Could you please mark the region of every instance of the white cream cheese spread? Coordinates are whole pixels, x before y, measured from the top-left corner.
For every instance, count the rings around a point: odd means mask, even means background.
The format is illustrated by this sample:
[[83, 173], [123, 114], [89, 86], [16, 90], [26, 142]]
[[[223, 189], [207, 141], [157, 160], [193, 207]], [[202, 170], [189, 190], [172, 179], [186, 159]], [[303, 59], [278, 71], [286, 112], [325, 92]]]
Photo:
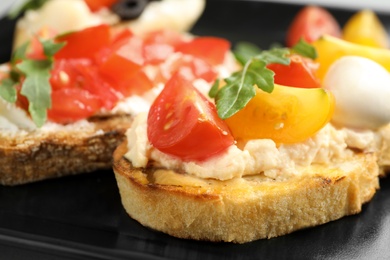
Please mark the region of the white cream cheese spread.
[[312, 164], [328, 164], [331, 162], [343, 160], [353, 155], [353, 151], [349, 148], [357, 149], [367, 152], [374, 152], [380, 140], [380, 136], [372, 131], [356, 131], [349, 129], [337, 129], [330, 124], [328, 124], [314, 136], [301, 143], [277, 146], [271, 139], [263, 139], [251, 140], [244, 144], [242, 150], [233, 144], [225, 153], [200, 162], [194, 161], [186, 162], [172, 156], [163, 153], [154, 148], [149, 142], [147, 136], [147, 113], [141, 113], [136, 118], [132, 126], [127, 132], [128, 148], [129, 149], [125, 156], [136, 167], [145, 167], [150, 159], [157, 166], [180, 171], [184, 171], [190, 175], [205, 179], [209, 178], [213, 179], [224, 180], [262, 173], [268, 177], [275, 179], [283, 179], [300, 173], [300, 167], [306, 167]]

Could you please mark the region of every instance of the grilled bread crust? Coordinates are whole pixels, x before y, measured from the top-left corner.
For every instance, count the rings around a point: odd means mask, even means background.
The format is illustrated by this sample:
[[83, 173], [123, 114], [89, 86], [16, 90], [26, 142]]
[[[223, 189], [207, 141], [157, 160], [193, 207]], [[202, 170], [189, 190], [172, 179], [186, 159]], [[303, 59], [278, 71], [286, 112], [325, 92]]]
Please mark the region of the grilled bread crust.
[[[301, 175], [284, 181], [270, 179], [261, 174], [227, 181], [203, 180], [173, 171], [155, 168], [152, 164], [146, 168], [134, 168], [130, 162], [122, 156], [128, 151], [126, 141], [118, 147], [114, 153], [113, 167], [124, 208], [131, 217], [145, 226], [179, 238], [213, 241], [222, 241], [238, 243], [243, 243], [265, 238], [277, 237], [301, 229], [315, 226], [335, 220], [348, 215], [359, 213], [362, 209], [362, 205], [370, 200], [374, 195], [379, 186], [377, 158], [375, 154], [358, 154], [348, 161], [332, 165], [314, 165], [303, 170]], [[169, 176], [164, 179], [160, 176]]]
[[381, 173], [381, 175], [386, 176], [390, 170], [390, 123], [379, 130], [380, 136], [382, 137], [382, 141], [378, 152], [378, 163], [380, 167]]
[[88, 127], [82, 129], [69, 127], [60, 128], [59, 130], [46, 132], [39, 129], [35, 131], [24, 134], [19, 134], [11, 135], [0, 132], [0, 184], [5, 185], [18, 185], [63, 176], [90, 172], [101, 169], [110, 169], [112, 165], [112, 154], [116, 147], [123, 141], [125, 132], [130, 126], [132, 119], [131, 115], [115, 115], [111, 116], [89, 118]]

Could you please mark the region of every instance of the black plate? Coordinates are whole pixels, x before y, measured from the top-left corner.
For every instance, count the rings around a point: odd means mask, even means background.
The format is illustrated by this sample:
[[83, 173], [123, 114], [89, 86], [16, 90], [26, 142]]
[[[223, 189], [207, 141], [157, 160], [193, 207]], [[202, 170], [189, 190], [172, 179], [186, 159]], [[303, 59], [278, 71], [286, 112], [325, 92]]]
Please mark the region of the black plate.
[[[86, 258], [111, 259], [288, 259], [390, 259], [390, 179], [381, 179], [381, 189], [369, 204], [365, 205], [361, 214], [344, 218], [318, 227], [298, 231], [288, 235], [268, 240], [261, 240], [241, 245], [226, 243], [211, 243], [178, 239], [146, 228], [127, 216], [121, 205], [117, 187], [112, 171], [104, 171], [42, 182], [16, 187], [0, 187], [0, 259], [82, 259]], [[264, 48], [275, 42], [283, 42], [285, 30], [294, 15], [301, 6], [266, 3], [251, 1], [223, 1], [209, 0], [204, 14], [191, 32], [201, 35], [212, 35], [226, 37], [234, 43], [244, 40], [254, 42]], [[13, 23], [2, 19], [0, 23], [1, 28], [0, 41], [1, 60], [6, 61], [9, 57], [12, 35]], [[333, 9], [332, 12], [342, 25], [353, 12]], [[381, 14], [382, 21], [389, 26], [390, 17]]]

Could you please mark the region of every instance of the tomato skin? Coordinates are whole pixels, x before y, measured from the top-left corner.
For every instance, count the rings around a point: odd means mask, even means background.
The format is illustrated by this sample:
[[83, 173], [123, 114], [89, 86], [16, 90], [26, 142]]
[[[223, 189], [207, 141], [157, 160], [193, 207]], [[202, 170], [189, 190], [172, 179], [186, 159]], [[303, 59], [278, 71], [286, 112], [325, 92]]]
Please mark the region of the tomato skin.
[[104, 7], [110, 7], [119, 0], [84, 0], [87, 5], [88, 5], [89, 9], [93, 12], [97, 11]]
[[286, 40], [286, 44], [288, 48], [298, 43], [301, 38], [310, 43], [314, 42], [316, 40], [323, 35], [328, 34], [340, 38], [341, 36], [341, 30], [340, 26], [336, 20], [326, 9], [316, 6], [306, 6], [298, 12], [298, 13], [294, 18], [287, 31]]
[[256, 88], [256, 95], [246, 106], [231, 117], [226, 119], [226, 121], [231, 130], [233, 135], [237, 141], [253, 139], [271, 139], [278, 144], [285, 144], [301, 142], [312, 136], [329, 122], [333, 114], [335, 105], [334, 96], [327, 90], [320, 88], [312, 88], [308, 89], [291, 87], [279, 85], [275, 85], [272, 93], [268, 93]]
[[187, 42], [183, 43], [176, 48], [176, 51], [181, 52], [185, 54], [189, 54], [201, 59], [215, 66], [223, 63], [225, 55], [230, 48], [230, 42], [224, 39], [215, 37], [199, 37]]
[[64, 89], [72, 89], [76, 88], [85, 90], [101, 99], [101, 107], [108, 109], [112, 109], [121, 96], [99, 73], [97, 68], [89, 59], [63, 59], [61, 60], [57, 60], [51, 73], [50, 83], [53, 90]]
[[323, 80], [328, 70], [333, 63], [338, 59], [344, 56], [359, 56], [368, 58], [378, 63], [384, 67], [390, 72], [390, 49], [380, 48], [376, 48], [350, 42], [337, 38], [327, 35], [314, 42], [313, 45], [316, 49], [318, 53], [318, 56], [316, 60], [320, 65], [318, 70], [316, 73], [318, 78]]
[[276, 63], [267, 65], [267, 68], [275, 72], [274, 79], [275, 84], [303, 88], [317, 88], [321, 87], [320, 79], [316, 77], [316, 73], [319, 64], [308, 58], [305, 58], [296, 54], [290, 56], [290, 65], [276, 64]]
[[108, 49], [104, 50], [106, 53], [101, 52], [101, 54], [97, 61], [99, 69], [99, 72], [108, 77], [115, 79], [119, 82], [123, 81], [131, 77], [136, 73], [141, 70], [142, 66], [140, 64], [120, 55], [114, 50]]
[[98, 52], [103, 48], [111, 43], [111, 36], [110, 29], [109, 25], [103, 24], [96, 26], [87, 28], [83, 30], [62, 35], [55, 39], [59, 42], [64, 42], [67, 44], [53, 56], [55, 59], [70, 58], [86, 58], [93, 59]]
[[91, 94], [87, 91], [82, 89], [76, 88], [67, 88], [63, 89], [60, 89], [52, 92], [51, 96], [52, 100], [52, 107], [48, 111], [48, 118], [52, 121], [58, 123], [64, 124], [87, 118], [91, 116], [99, 110], [102, 105], [100, 98]]
[[181, 69], [186, 68], [192, 73], [192, 77], [200, 79], [203, 79], [208, 82], [212, 82], [217, 79], [218, 74], [209, 63], [201, 59], [195, 57], [191, 57], [187, 56], [188, 57], [176, 57], [176, 60], [170, 62], [168, 67], [164, 66], [167, 64], [163, 64], [160, 67], [159, 73], [157, 76], [155, 81], [156, 83], [165, 82], [170, 79], [172, 75]]
[[152, 145], [157, 149], [163, 152], [182, 159], [183, 160], [204, 160], [225, 150], [235, 142], [227, 125], [218, 117], [215, 106], [204, 97], [191, 83], [191, 76], [188, 78], [185, 74], [185, 70], [181, 70], [173, 75], [164, 88], [151, 107], [148, 116], [148, 124], [147, 135]]
[[67, 88], [78, 88], [82, 87], [82, 78], [76, 68], [78, 64], [88, 67], [92, 67], [92, 62], [87, 59], [61, 59], [56, 61], [51, 72], [50, 85], [52, 86], [52, 90]]
[[144, 46], [143, 51], [143, 55], [145, 59], [145, 63], [148, 64], [156, 65], [163, 62], [164, 60], [168, 59], [170, 55], [174, 54], [174, 50], [173, 46], [166, 44], [160, 44], [154, 43], [156, 44], [149, 44]]
[[166, 44], [175, 47], [175, 48], [186, 41], [183, 35], [177, 31], [165, 29], [167, 30], [165, 30], [154, 31], [147, 34], [143, 37], [145, 44]]
[[362, 45], [380, 48], [389, 48], [389, 35], [385, 27], [381, 21], [378, 17], [373, 11], [369, 10], [361, 10], [353, 15], [345, 24], [342, 31], [344, 40], [358, 44], [362, 44]]

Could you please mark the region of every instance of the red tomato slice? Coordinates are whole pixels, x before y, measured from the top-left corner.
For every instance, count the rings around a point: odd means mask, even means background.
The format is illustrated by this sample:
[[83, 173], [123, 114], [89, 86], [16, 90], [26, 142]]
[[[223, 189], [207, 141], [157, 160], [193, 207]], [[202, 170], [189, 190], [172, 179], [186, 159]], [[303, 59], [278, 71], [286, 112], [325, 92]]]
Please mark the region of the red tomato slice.
[[72, 122], [86, 118], [91, 116], [99, 110], [102, 106], [100, 98], [90, 94], [88, 91], [77, 88], [67, 89], [60, 89], [52, 92], [51, 96], [52, 100], [52, 108], [48, 110], [48, 118], [52, 121], [63, 124]]
[[321, 87], [320, 81], [315, 75], [315, 73], [318, 68], [319, 64], [310, 59], [301, 56], [296, 54], [290, 55], [290, 61], [291, 61], [289, 65], [275, 64], [270, 64], [266, 67], [275, 72], [274, 79], [275, 83], [281, 85], [297, 87], [304, 88], [317, 88]]
[[230, 48], [230, 43], [226, 40], [221, 38], [213, 37], [198, 37], [189, 42], [186, 42], [180, 45], [176, 49], [176, 51], [181, 52], [185, 54], [189, 54], [201, 59], [215, 66], [223, 63], [226, 54]]
[[84, 0], [87, 5], [88, 5], [89, 9], [93, 12], [97, 11], [104, 7], [108, 7], [108, 8], [112, 6], [112, 5], [118, 1], [119, 0]]
[[290, 25], [287, 32], [286, 39], [286, 45], [290, 47], [296, 44], [302, 38], [306, 41], [310, 43], [316, 40], [323, 35], [326, 34], [332, 35], [336, 37], [341, 37], [341, 30], [340, 26], [333, 16], [325, 9], [317, 6], [307, 6], [299, 11]]
[[111, 43], [111, 35], [109, 26], [105, 24], [87, 28], [86, 29], [62, 35], [56, 38], [60, 42], [66, 42], [66, 45], [55, 54], [55, 59], [68, 58], [88, 58], [93, 59], [98, 51], [107, 46]]
[[193, 86], [191, 82], [185, 74], [186, 70], [179, 70], [167, 83], [165, 87], [152, 105], [148, 115], [148, 127], [147, 131], [148, 137], [152, 145], [157, 149], [163, 152], [180, 158], [184, 160], [203, 160], [224, 151], [235, 142], [227, 125], [217, 115], [215, 106], [210, 102]]

